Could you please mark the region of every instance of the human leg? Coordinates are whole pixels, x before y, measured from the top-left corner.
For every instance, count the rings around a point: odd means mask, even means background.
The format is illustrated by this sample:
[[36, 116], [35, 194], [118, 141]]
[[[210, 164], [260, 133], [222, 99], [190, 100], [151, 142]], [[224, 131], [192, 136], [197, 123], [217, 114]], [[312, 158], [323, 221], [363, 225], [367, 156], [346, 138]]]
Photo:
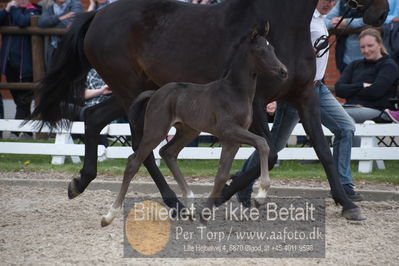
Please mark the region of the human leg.
[[320, 85], [316, 86], [316, 93], [318, 93], [320, 98], [320, 104], [321, 120], [322, 124], [332, 131], [335, 137], [333, 144], [333, 157], [340, 177], [340, 181], [343, 186], [345, 191], [349, 198], [355, 201], [359, 201], [363, 200], [363, 196], [357, 193], [353, 190], [352, 173], [350, 166], [352, 141], [355, 130], [355, 126], [351, 118], [341, 105], [335, 98], [324, 84], [321, 83]]
[[[30, 116], [31, 112], [31, 105], [33, 98], [33, 90], [22, 90], [12, 89], [10, 91], [13, 98], [14, 104], [15, 102], [16, 108], [15, 119], [26, 119]], [[32, 82], [34, 78], [30, 77], [20, 77], [19, 69], [8, 66], [6, 72], [6, 77], [8, 82]], [[12, 135], [18, 136], [18, 132], [12, 132]], [[31, 137], [33, 133], [25, 133]]]
[[[0, 92], [0, 119], [4, 119], [4, 111], [3, 100], [2, 95]], [[4, 132], [0, 132], [0, 137], [1, 139], [3, 135], [2, 133]]]
[[388, 115], [388, 114], [381, 111], [380, 110], [366, 107], [345, 107], [345, 111], [349, 114], [349, 116], [353, 118], [356, 123], [362, 123], [366, 121], [367, 120], [372, 120], [378, 122], [382, 122], [389, 123], [393, 121], [391, 119]]

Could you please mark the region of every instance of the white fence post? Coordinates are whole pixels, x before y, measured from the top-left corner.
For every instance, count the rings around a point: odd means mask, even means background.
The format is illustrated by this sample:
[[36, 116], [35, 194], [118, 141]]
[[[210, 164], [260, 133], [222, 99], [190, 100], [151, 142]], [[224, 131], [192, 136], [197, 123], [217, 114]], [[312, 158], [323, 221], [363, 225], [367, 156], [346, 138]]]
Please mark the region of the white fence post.
[[[57, 133], [56, 136], [55, 140], [55, 144], [73, 144], [73, 140], [72, 137], [70, 133]], [[61, 165], [64, 164], [66, 156], [52, 156], [52, 160], [51, 164], [57, 165]], [[81, 161], [79, 157], [80, 156], [71, 156], [71, 159], [73, 163], [80, 163]]]
[[[369, 160], [360, 160], [359, 163], [358, 168], [358, 172], [363, 173], [368, 173], [372, 172], [373, 168], [373, 164], [375, 163], [378, 169], [385, 169], [384, 161], [382, 160], [375, 160], [377, 161]], [[376, 137], [370, 136], [363, 136], [362, 135], [361, 140], [360, 148], [365, 148], [378, 147]], [[375, 124], [375, 122], [370, 120], [368, 120], [363, 123], [365, 125], [371, 125]]]

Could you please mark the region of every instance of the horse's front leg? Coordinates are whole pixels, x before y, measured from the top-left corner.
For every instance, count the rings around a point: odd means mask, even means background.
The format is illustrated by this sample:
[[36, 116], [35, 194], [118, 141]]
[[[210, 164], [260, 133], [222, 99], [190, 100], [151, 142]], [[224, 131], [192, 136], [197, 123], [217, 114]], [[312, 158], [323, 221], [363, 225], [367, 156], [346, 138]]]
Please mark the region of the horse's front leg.
[[222, 191], [225, 185], [229, 178], [229, 172], [231, 168], [234, 158], [240, 146], [237, 142], [230, 142], [225, 141], [221, 137], [222, 148], [218, 171], [215, 177], [214, 184], [212, 191], [209, 196], [206, 203], [206, 207], [210, 209], [214, 206], [216, 201], [218, 201], [222, 196]]
[[[273, 142], [272, 143], [272, 138], [268, 124], [268, 120], [267, 115], [265, 109], [265, 104], [264, 97], [256, 96], [253, 102], [253, 121], [249, 130], [253, 133], [266, 139], [269, 149], [268, 157], [268, 169], [271, 170], [275, 164], [277, 160], [277, 151]], [[216, 205], [220, 205], [229, 200], [234, 194], [252, 184], [260, 175], [260, 164], [258, 163], [252, 166], [249, 170], [233, 176], [232, 181], [227, 187], [227, 185], [223, 188], [222, 197], [218, 199]], [[255, 156], [259, 156], [258, 151], [255, 151]]]
[[[256, 149], [259, 154], [260, 160], [259, 159], [260, 165], [255, 165], [259, 173], [259, 167], [260, 167], [259, 186], [258, 194], [255, 198], [257, 204], [260, 205], [265, 203], [268, 190], [269, 190], [271, 183], [269, 175], [269, 162], [268, 157], [270, 150], [268, 145], [265, 139], [243, 128], [230, 126], [230, 127], [234, 133], [229, 136], [229, 140], [236, 142], [250, 145], [256, 148]], [[241, 180], [237, 180], [238, 176], [233, 182], [238, 182]], [[243, 180], [241, 181], [246, 181], [243, 175]]]
[[310, 138], [316, 153], [324, 167], [331, 189], [331, 193], [335, 202], [343, 206], [343, 210], [342, 215], [349, 220], [364, 220], [365, 218], [362, 214], [361, 209], [354, 204], [347, 196], [340, 182], [340, 178], [330, 149], [323, 133], [321, 123], [319, 98], [315, 92], [299, 103], [298, 109], [304, 129]]
[[80, 177], [73, 178], [69, 184], [68, 189], [68, 197], [72, 199], [84, 192], [84, 191], [91, 181], [95, 179], [97, 174], [97, 146], [100, 133], [103, 128], [112, 121], [123, 116], [124, 112], [123, 108], [117, 103], [115, 98], [111, 96], [111, 98], [86, 110], [84, 115], [85, 119], [85, 132], [84, 136], [85, 148], [85, 154], [83, 167], [80, 171]]

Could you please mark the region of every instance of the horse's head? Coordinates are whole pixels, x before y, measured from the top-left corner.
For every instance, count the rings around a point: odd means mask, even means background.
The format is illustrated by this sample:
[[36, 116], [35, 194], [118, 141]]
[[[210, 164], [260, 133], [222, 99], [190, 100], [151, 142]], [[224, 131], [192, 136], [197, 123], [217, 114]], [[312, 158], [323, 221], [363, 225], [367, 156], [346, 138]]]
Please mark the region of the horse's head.
[[374, 26], [379, 26], [383, 24], [388, 14], [389, 10], [389, 5], [387, 0], [346, 0], [347, 4], [351, 7], [356, 9], [363, 14], [363, 19], [364, 23]]
[[288, 76], [288, 72], [287, 68], [276, 56], [274, 48], [266, 38], [269, 30], [269, 26], [268, 22], [264, 28], [260, 30], [256, 28], [252, 30], [251, 35], [251, 39], [250, 50], [251, 54], [255, 60], [258, 71], [265, 75], [269, 75], [277, 78], [281, 80], [286, 80]]

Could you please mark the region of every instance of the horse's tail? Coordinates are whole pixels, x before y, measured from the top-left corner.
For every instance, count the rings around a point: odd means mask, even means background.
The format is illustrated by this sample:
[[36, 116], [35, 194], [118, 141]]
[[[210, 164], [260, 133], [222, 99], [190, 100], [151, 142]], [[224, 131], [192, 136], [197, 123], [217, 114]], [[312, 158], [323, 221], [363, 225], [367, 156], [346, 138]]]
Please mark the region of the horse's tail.
[[87, 12], [79, 14], [75, 17], [70, 29], [63, 37], [56, 51], [51, 59], [52, 65], [44, 79], [40, 81], [38, 94], [39, 100], [32, 114], [29, 119], [40, 119], [36, 125], [40, 127], [47, 125], [51, 127], [68, 126], [70, 122], [62, 122], [62, 119], [73, 120], [78, 109], [78, 106], [83, 104], [86, 77], [91, 67], [84, 52], [84, 41], [86, 33], [96, 12]]
[[130, 107], [129, 114], [129, 120], [132, 124], [132, 125], [136, 124], [136, 123], [145, 110], [144, 107], [148, 100], [156, 91], [157, 90], [148, 90], [139, 94], [135, 99]]

